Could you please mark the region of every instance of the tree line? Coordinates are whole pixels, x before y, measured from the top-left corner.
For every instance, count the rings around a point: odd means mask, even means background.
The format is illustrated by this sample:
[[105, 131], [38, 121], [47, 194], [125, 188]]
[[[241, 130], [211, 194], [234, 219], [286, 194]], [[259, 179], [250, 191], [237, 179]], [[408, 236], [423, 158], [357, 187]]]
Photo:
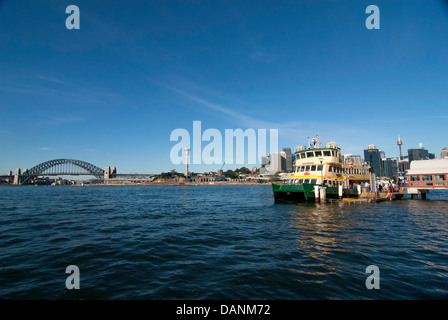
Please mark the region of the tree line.
[[[233, 170], [230, 169], [223, 172], [223, 176], [227, 177], [228, 178], [235, 179], [239, 177], [241, 175], [250, 174], [251, 170], [246, 167], [242, 167], [237, 169]], [[158, 176], [159, 179], [165, 179], [184, 178], [186, 174], [177, 172], [175, 169], [170, 170], [172, 171], [167, 172], [163, 172], [159, 175]]]

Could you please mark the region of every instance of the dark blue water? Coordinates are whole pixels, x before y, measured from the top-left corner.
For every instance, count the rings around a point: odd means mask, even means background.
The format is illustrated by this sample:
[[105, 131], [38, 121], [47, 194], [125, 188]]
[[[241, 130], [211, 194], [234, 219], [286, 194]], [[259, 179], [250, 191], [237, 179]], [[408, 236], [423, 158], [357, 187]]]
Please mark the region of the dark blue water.
[[[430, 192], [427, 200], [405, 200], [372, 204], [274, 204], [270, 186], [122, 187], [20, 187], [2, 186], [0, 190], [0, 299], [9, 299], [444, 299], [448, 298], [448, 192]], [[67, 290], [65, 284], [68, 275], [64, 271], [71, 264], [80, 268], [80, 290]], [[365, 283], [368, 275], [365, 268], [375, 264], [380, 270], [379, 289], [367, 289]]]

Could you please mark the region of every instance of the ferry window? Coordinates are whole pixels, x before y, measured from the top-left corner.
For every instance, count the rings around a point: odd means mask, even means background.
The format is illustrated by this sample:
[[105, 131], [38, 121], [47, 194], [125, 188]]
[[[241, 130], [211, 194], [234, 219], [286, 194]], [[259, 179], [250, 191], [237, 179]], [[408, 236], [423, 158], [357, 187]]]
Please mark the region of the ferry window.
[[328, 172], [332, 172], [332, 168], [334, 167], [330, 166], [328, 168]]
[[305, 171], [309, 171], [310, 170], [310, 166], [308, 164], [305, 169]]
[[315, 157], [321, 157], [322, 156], [322, 152], [320, 151], [315, 151]]
[[306, 153], [301, 153], [300, 156], [301, 159], [304, 159], [306, 157], [305, 154]]
[[311, 184], [316, 184], [317, 183], [317, 179], [311, 179], [311, 183], [310, 181]]
[[323, 156], [331, 156], [331, 152], [328, 150], [324, 150], [323, 152]]
[[444, 175], [435, 175], [434, 177], [435, 179], [433, 180], [438, 181], [446, 181], [446, 176]]
[[302, 184], [303, 183], [303, 179], [299, 179], [299, 184]]
[[305, 183], [309, 183], [309, 179], [305, 179], [304, 182]]
[[312, 165], [311, 167], [311, 171], [316, 171], [316, 165]]
[[296, 172], [299, 172], [300, 171], [300, 167], [297, 167], [296, 170]]
[[322, 171], [323, 170], [323, 166], [322, 165], [318, 165], [317, 168], [318, 171]]
[[420, 181], [420, 176], [418, 175], [412, 175], [411, 177], [410, 175], [410, 180], [413, 181]]
[[313, 156], [313, 152], [306, 152], [307, 159], [308, 158], [314, 157]]
[[301, 167], [300, 171], [302, 172], [305, 171], [305, 166], [301, 166], [300, 169]]
[[332, 150], [331, 149], [331, 153], [333, 157], [336, 157], [336, 151]]
[[426, 182], [422, 184], [424, 185], [422, 186], [433, 186], [433, 182]]
[[327, 180], [323, 180], [323, 184], [326, 185], [327, 184]]
[[446, 186], [446, 182], [436, 182], [435, 185], [438, 186]]
[[432, 181], [432, 175], [422, 175], [422, 181]]

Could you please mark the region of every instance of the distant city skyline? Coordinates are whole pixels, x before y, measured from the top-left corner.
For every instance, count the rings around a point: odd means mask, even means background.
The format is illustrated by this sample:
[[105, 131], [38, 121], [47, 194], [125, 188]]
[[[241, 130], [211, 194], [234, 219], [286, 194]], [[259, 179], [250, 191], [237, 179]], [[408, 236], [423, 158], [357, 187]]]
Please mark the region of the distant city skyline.
[[[445, 38], [448, 27], [448, 7], [445, 1], [358, 1], [194, 1], [136, 1], [132, 3], [82, 0], [69, 3], [57, 1], [33, 2], [5, 0], [0, 3], [0, 110], [3, 119], [0, 129], [0, 172], [28, 168], [51, 159], [66, 158], [83, 160], [101, 167], [115, 166], [120, 173], [157, 173], [173, 169], [183, 173], [184, 165], [170, 163], [170, 151], [175, 142], [169, 140], [172, 130], [183, 128], [192, 132], [192, 121], [201, 121], [203, 130], [214, 128], [224, 134], [225, 129], [278, 129], [278, 150], [306, 144], [318, 134], [323, 143], [335, 141], [345, 154], [362, 155], [368, 145], [374, 144], [389, 157], [399, 157], [398, 136], [403, 140], [402, 151], [419, 148], [419, 143], [437, 158], [448, 143], [446, 125], [448, 118], [448, 43]], [[366, 6], [376, 4], [381, 11], [381, 29], [366, 29]], [[72, 3], [80, 9], [80, 29], [67, 30], [65, 8]], [[191, 165], [191, 172], [218, 171], [222, 165]], [[239, 165], [224, 166], [224, 170], [243, 167]]]

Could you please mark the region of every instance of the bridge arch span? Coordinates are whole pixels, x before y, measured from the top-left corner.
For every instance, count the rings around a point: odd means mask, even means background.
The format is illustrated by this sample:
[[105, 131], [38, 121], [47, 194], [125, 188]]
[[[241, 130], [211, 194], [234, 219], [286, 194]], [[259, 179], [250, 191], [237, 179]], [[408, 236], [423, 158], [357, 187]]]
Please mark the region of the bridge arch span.
[[[44, 173], [51, 168], [66, 165], [73, 165], [83, 169], [92, 175], [98, 178], [102, 178], [104, 175], [104, 170], [90, 163], [84, 161], [72, 159], [53, 159], [55, 160], [50, 160], [39, 164], [35, 166], [28, 170], [28, 175], [40, 175]], [[59, 171], [58, 174], [70, 174], [75, 173], [70, 171], [64, 172], [63, 169], [60, 173]]]

